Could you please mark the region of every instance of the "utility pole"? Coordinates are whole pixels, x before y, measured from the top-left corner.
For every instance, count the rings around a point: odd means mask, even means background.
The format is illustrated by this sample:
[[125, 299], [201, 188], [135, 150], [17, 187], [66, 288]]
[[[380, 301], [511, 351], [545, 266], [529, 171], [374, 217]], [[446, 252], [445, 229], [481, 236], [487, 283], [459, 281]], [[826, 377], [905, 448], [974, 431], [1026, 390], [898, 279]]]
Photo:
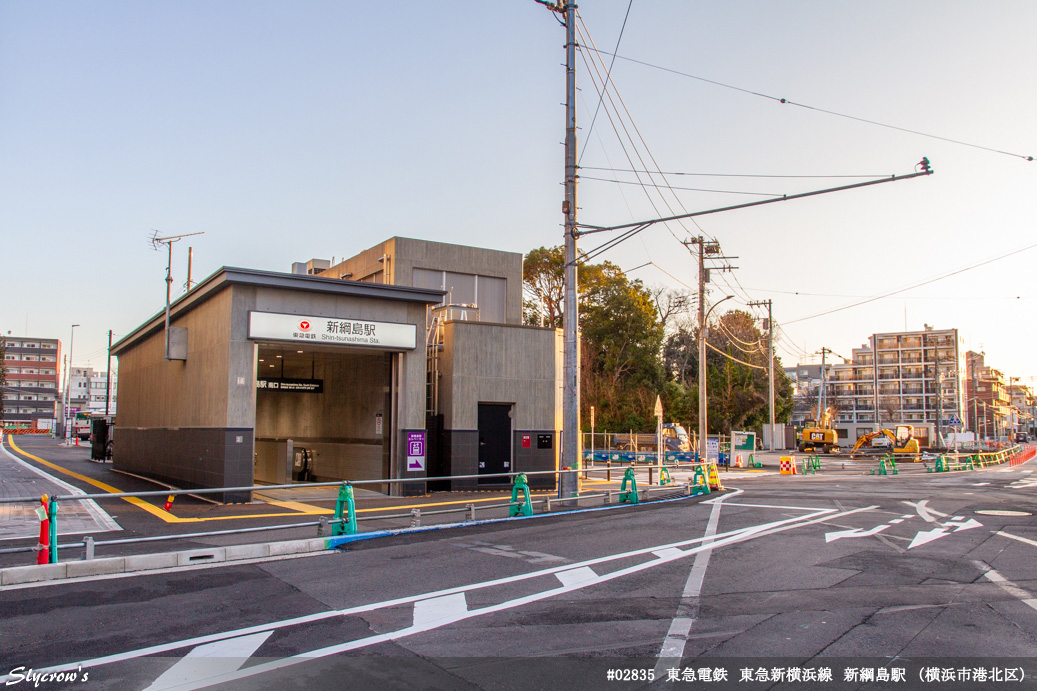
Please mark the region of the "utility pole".
[[764, 301], [752, 301], [746, 304], [751, 307], [754, 306], [766, 306], [768, 310], [767, 325], [768, 335], [768, 360], [769, 382], [769, 441], [768, 450], [774, 452], [775, 414], [774, 369], [773, 335], [772, 299]]
[[160, 238], [157, 231], [154, 231], [151, 241], [156, 251], [160, 244], [166, 244], [168, 251], [167, 270], [166, 279], [167, 291], [165, 313], [165, 351], [164, 356], [165, 360], [169, 361], [170, 331], [170, 315], [172, 276], [171, 275], [172, 251], [172, 244], [185, 237], [204, 234], [204, 231]]
[[820, 353], [822, 358], [821, 363], [819, 399], [818, 397], [817, 422], [820, 427], [823, 423], [823, 415], [827, 408], [825, 405], [825, 390], [826, 386], [825, 377], [825, 357], [827, 353], [833, 353], [832, 350], [822, 347]]
[[[578, 356], [578, 336], [577, 209], [576, 68], [576, 6], [574, 0], [535, 0], [562, 18], [566, 31], [566, 66], [565, 163], [565, 189], [562, 210], [564, 217], [564, 302], [563, 325], [563, 407], [560, 464], [563, 470], [578, 470], [580, 463], [580, 380]], [[558, 493], [559, 499], [576, 496], [579, 490], [578, 473], [571, 472], [560, 475]]]
[[108, 353], [107, 360], [106, 383], [105, 417], [109, 415], [110, 392], [111, 380], [111, 357], [112, 335], [112, 330], [109, 330], [108, 339]]
[[[713, 305], [707, 313], [705, 309], [706, 284], [710, 279], [710, 269], [705, 266], [706, 255], [719, 255], [720, 251], [719, 243], [707, 240], [701, 235], [684, 242], [685, 246], [693, 244], [698, 245], [698, 344], [699, 366], [698, 378], [699, 398], [699, 424], [698, 445], [699, 461], [707, 461], [708, 408], [707, 395], [706, 338], [706, 326], [709, 315], [716, 306], [734, 296], [727, 296]], [[730, 266], [720, 267], [720, 270], [728, 270]], [[716, 256], [718, 260], [726, 257]]]

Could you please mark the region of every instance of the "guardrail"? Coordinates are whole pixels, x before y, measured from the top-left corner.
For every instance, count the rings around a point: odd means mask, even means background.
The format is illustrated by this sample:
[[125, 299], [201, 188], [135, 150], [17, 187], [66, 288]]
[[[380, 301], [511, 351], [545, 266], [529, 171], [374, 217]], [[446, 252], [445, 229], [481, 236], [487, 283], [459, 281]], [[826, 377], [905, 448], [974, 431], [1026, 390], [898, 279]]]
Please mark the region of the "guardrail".
[[[722, 490], [715, 462], [627, 467], [622, 489], [562, 497], [531, 499], [526, 476], [604, 473], [609, 480], [612, 468], [604, 469], [591, 468], [432, 477], [345, 481], [191, 489], [182, 489], [44, 496], [43, 505], [38, 510], [41, 522], [47, 526], [47, 542], [36, 545], [0, 549], [0, 554], [35, 552], [44, 556], [38, 563], [59, 564], [58, 551], [83, 547], [85, 560], [94, 559], [98, 547], [261, 532], [267, 531], [316, 527], [317, 536], [354, 535], [359, 533], [358, 522], [407, 519], [410, 528], [421, 527], [422, 517], [462, 513], [466, 516], [461, 523], [476, 521], [476, 512], [506, 508], [511, 516], [530, 516], [534, 505], [542, 506], [544, 514], [559, 506], [579, 506], [582, 500], [602, 499], [605, 506], [617, 502], [635, 504], [648, 499], [651, 493], [682, 491], [687, 496], [708, 493], [713, 485]], [[130, 538], [99, 540], [87, 535], [81, 541], [57, 544], [58, 503], [99, 499], [166, 497], [250, 491], [267, 491], [281, 489], [310, 489], [319, 487], [339, 487], [339, 492], [332, 519], [322, 516], [319, 520], [267, 526]], [[357, 486], [484, 478], [489, 477], [513, 477], [512, 501], [476, 507], [473, 502], [461, 507], [426, 511], [416, 508], [407, 513], [357, 517], [353, 489]], [[669, 469], [692, 469], [693, 477], [687, 484], [678, 484], [669, 479]], [[34, 497], [0, 498], [0, 504], [38, 504], [42, 499]], [[635, 470], [649, 470], [649, 486], [638, 489], [634, 477]], [[652, 470], [660, 473], [660, 485], [652, 486]], [[631, 488], [627, 489], [627, 479], [631, 480]]]
[[1007, 462], [1011, 465], [1016, 465], [1033, 458], [1036, 452], [1034, 445], [1017, 445], [1006, 449], [994, 452], [956, 453], [941, 454], [936, 458], [933, 468], [927, 467], [927, 472], [945, 472], [965, 470], [978, 470], [991, 465], [1001, 465]]

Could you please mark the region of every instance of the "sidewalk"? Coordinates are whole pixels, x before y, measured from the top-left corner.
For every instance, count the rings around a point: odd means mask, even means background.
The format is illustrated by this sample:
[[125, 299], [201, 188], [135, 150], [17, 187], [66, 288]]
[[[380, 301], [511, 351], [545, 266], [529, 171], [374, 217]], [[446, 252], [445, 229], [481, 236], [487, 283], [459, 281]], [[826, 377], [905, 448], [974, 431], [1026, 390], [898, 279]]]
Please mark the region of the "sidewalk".
[[[52, 495], [85, 494], [81, 490], [23, 461], [10, 452], [5, 438], [0, 443], [0, 498]], [[119, 525], [92, 500], [85, 501], [65, 502], [59, 504], [58, 534], [79, 536], [122, 529]], [[0, 504], [0, 541], [39, 537], [40, 522], [35, 510], [39, 503], [33, 505], [25, 504]]]

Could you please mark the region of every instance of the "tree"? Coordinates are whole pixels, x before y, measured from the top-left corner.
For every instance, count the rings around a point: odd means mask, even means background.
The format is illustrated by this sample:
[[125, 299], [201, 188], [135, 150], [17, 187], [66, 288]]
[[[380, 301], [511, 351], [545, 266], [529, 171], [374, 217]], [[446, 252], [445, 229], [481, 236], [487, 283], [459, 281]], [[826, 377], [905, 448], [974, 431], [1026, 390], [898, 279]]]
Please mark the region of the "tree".
[[[663, 335], [652, 294], [637, 280], [631, 281], [616, 264], [605, 262], [599, 264], [584, 264], [579, 267], [579, 283], [581, 346], [581, 407], [589, 423], [589, 406], [596, 407], [596, 426], [601, 429], [646, 431], [654, 428], [653, 411], [655, 399], [665, 381], [659, 358]], [[528, 296], [524, 307], [525, 323], [559, 328], [564, 314], [564, 252], [562, 247], [546, 248], [540, 247], [527, 254], [523, 266], [524, 287]]]
[[[711, 432], [725, 432], [734, 429], [761, 429], [769, 420], [769, 373], [767, 369], [767, 351], [765, 338], [750, 314], [736, 310], [721, 315], [707, 332], [707, 350], [706, 357], [709, 428]], [[663, 363], [666, 374], [687, 396], [696, 401], [691, 419], [693, 427], [698, 425], [697, 399], [698, 393], [698, 329], [684, 322], [667, 338], [663, 351]], [[793, 406], [792, 386], [781, 367], [780, 359], [775, 356], [775, 420], [788, 420]], [[674, 390], [675, 401], [681, 399]]]
[[656, 396], [661, 392], [664, 378], [659, 356], [663, 338], [663, 328], [658, 319], [651, 293], [637, 280], [631, 282], [617, 266], [607, 262], [594, 267], [587, 284], [587, 293], [581, 316], [584, 404], [596, 406], [601, 428], [647, 430], [654, 429], [653, 409]]
[[881, 396], [879, 402], [880, 422], [883, 416], [888, 424], [900, 420], [901, 412], [900, 398], [897, 396]]
[[564, 297], [564, 249], [560, 246], [552, 248], [541, 247], [530, 251], [523, 260], [523, 282], [526, 294], [532, 296], [523, 300], [524, 322], [531, 325], [540, 325], [542, 321], [547, 328], [562, 328], [562, 308]]

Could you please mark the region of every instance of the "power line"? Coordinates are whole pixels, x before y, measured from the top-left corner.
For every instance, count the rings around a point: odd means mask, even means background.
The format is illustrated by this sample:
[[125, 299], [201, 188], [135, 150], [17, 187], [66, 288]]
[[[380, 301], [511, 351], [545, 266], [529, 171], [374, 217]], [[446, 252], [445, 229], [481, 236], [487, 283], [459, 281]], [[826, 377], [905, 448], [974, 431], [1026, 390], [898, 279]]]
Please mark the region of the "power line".
[[[761, 196], [767, 197], [776, 196], [780, 196], [781, 193], [741, 191], [725, 190], [703, 188], [677, 187], [670, 185], [662, 185], [652, 184], [646, 186], [675, 190], [703, 192], [740, 195]], [[580, 180], [589, 180], [631, 185], [640, 185], [645, 186], [643, 182], [630, 181], [581, 175]]]
[[[882, 174], [832, 175], [800, 175], [778, 174], [741, 174], [719, 173], [670, 172], [656, 171], [659, 175], [708, 177], [760, 178], [771, 179], [872, 179], [886, 177]], [[621, 173], [644, 173], [649, 174], [653, 171], [642, 171], [631, 169], [621, 169], [605, 167], [581, 166], [582, 170], [594, 170]]]
[[[1033, 161], [1033, 156], [1019, 154], [976, 144], [884, 123], [797, 102], [706, 78], [619, 55], [613, 57], [651, 68], [755, 96], [783, 104], [790, 105], [867, 124], [969, 147], [1018, 158], [1027, 161]], [[589, 50], [598, 50], [593, 47]]]
[[[616, 60], [616, 56], [614, 52], [612, 58], [607, 70], [604, 83], [604, 88], [599, 98], [590, 126], [587, 131], [588, 138], [593, 131], [599, 111], [602, 105], [604, 97], [604, 91], [606, 90], [611, 79], [611, 72]], [[616, 44], [615, 52], [618, 52], [619, 46], [622, 39], [632, 6], [633, 0], [629, 0], [628, 6]], [[586, 152], [586, 151], [581, 152], [580, 160]]]
[[751, 364], [738, 359], [718, 349], [707, 341], [705, 344], [708, 348], [729, 359], [740, 364], [756, 369], [766, 370], [768, 367]]
[[1031, 249], [1037, 246], [1037, 242], [1027, 246], [1004, 254], [915, 284], [841, 307], [829, 310], [805, 317], [787, 321], [790, 324], [804, 321], [866, 304], [951, 277]]

